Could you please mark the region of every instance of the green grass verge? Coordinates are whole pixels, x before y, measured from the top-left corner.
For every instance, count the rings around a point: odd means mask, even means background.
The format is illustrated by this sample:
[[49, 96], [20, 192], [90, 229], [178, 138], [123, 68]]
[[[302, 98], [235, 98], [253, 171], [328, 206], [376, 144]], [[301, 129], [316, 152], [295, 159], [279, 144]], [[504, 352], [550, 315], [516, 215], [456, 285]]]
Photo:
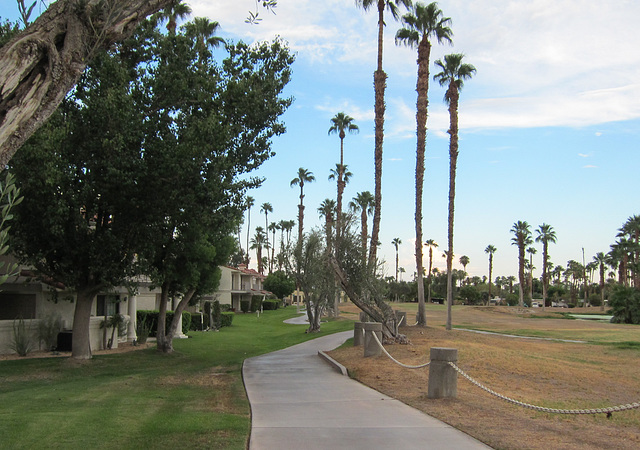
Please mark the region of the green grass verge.
[[283, 320], [297, 316], [294, 307], [266, 312], [259, 318], [254, 314], [237, 314], [232, 325], [217, 332], [195, 332], [190, 339], [174, 341], [175, 353], [165, 356], [152, 349], [95, 357], [85, 364], [78, 364], [66, 358], [32, 359], [0, 362], [0, 449], [81, 449], [94, 448], [109, 449], [172, 448], [244, 449], [250, 429], [249, 407], [241, 380], [241, 365], [245, 358], [277, 350], [320, 336], [353, 328], [352, 321], [340, 320], [323, 323], [320, 334], [309, 335], [304, 333], [306, 326], [284, 324]]

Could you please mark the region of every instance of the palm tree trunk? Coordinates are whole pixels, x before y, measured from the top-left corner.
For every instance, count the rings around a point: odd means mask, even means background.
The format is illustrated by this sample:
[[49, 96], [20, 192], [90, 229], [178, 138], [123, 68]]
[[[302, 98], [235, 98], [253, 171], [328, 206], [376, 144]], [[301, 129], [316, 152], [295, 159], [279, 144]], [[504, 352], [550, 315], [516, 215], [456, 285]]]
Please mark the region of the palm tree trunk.
[[384, 11], [385, 4], [384, 0], [379, 0], [378, 5], [378, 52], [377, 69], [374, 75], [374, 80], [375, 102], [374, 106], [375, 112], [375, 149], [374, 153], [375, 169], [374, 211], [368, 263], [371, 270], [374, 270], [377, 251], [381, 214], [382, 190], [381, 191], [382, 173], [383, 149], [385, 103], [384, 98], [386, 86], [386, 80], [387, 76], [382, 67], [383, 49]]
[[458, 93], [457, 86], [453, 80], [449, 84], [447, 95], [449, 102], [450, 130], [449, 128], [450, 140], [449, 152], [450, 154], [450, 167], [448, 219], [448, 242], [447, 265], [447, 312], [446, 329], [451, 330], [452, 326], [451, 313], [453, 298], [452, 267], [453, 253], [454, 210], [455, 190], [455, 182], [458, 152]]

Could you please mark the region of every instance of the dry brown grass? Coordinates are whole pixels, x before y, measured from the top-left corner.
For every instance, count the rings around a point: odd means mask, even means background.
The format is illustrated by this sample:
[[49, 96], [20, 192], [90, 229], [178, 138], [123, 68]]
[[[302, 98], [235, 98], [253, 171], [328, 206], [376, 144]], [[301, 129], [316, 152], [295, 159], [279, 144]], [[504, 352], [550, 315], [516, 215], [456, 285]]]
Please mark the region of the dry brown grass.
[[[478, 334], [460, 330], [443, 330], [444, 311], [429, 311], [428, 328], [404, 327], [402, 331], [411, 339], [411, 345], [390, 345], [385, 348], [399, 361], [415, 365], [428, 361], [429, 347], [458, 348], [460, 368], [483, 384], [504, 395], [529, 403], [553, 408], [574, 409], [597, 408], [640, 401], [640, 351], [636, 349], [619, 349], [611, 345], [534, 340]], [[607, 448], [626, 449], [640, 448], [640, 410], [634, 410], [616, 413], [608, 420], [604, 414], [573, 416], [541, 413], [510, 404], [483, 391], [463, 378], [458, 377], [458, 398], [451, 400], [427, 400], [428, 369], [407, 370], [397, 365], [384, 356], [364, 359], [360, 347], [334, 350], [330, 355], [347, 367], [356, 379], [460, 429], [495, 448], [502, 449], [591, 449]], [[595, 332], [601, 340], [611, 342], [617, 334], [625, 340], [634, 335], [640, 340], [640, 329], [604, 323], [565, 320], [524, 318], [518, 309], [496, 308], [461, 308], [454, 311], [454, 325], [472, 324], [477, 327], [507, 332], [530, 330], [570, 336], [575, 333], [583, 339]], [[537, 311], [525, 314], [543, 314]]]

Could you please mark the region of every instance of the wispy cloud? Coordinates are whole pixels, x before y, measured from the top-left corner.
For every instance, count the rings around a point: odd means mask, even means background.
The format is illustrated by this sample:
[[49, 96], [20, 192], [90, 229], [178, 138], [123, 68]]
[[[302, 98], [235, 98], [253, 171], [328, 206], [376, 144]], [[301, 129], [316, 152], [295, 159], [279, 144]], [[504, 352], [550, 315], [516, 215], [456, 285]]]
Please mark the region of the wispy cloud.
[[598, 166], [592, 165], [586, 165], [582, 167], [585, 169], [594, 169], [598, 168]]

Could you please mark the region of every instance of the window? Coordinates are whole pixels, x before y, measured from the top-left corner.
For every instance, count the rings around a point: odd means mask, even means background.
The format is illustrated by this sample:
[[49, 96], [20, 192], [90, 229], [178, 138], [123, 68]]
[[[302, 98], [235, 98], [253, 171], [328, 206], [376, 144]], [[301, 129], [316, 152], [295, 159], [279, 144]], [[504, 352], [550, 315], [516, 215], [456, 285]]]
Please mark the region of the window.
[[36, 319], [36, 294], [21, 294], [4, 292], [0, 294], [0, 320], [14, 320], [19, 318], [28, 319]]
[[98, 295], [97, 298], [96, 316], [111, 316], [120, 312], [120, 297], [117, 295]]

